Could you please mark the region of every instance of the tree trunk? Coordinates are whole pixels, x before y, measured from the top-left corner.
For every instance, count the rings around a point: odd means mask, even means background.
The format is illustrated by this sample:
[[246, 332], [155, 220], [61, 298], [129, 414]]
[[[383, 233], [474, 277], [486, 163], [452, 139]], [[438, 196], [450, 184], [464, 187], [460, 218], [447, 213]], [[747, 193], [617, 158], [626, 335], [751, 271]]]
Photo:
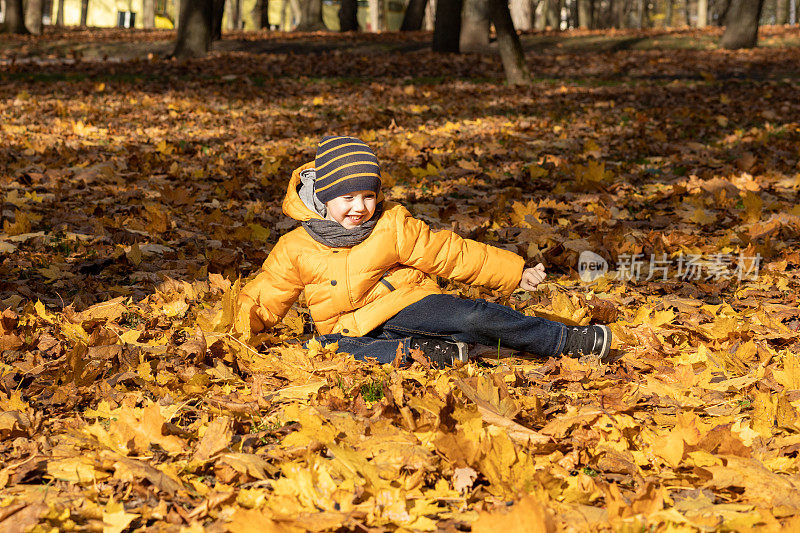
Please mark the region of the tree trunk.
[[546, 7], [549, 1], [550, 0], [539, 0], [534, 10], [534, 29], [538, 31], [542, 31], [546, 29], [547, 22], [546, 13], [547, 8]]
[[421, 31], [425, 15], [425, 11], [429, 0], [410, 0], [409, 4], [406, 9], [400, 29], [400, 31]]
[[429, 0], [427, 6], [425, 10], [425, 14], [423, 22], [423, 29], [426, 31], [430, 31], [432, 32], [435, 28], [435, 16], [437, 7], [437, 0]]
[[665, 11], [664, 28], [668, 28], [672, 27], [673, 10], [674, 0], [666, 0]]
[[777, 0], [776, 13], [776, 24], [781, 25], [788, 24], [789, 20], [789, 0]]
[[461, 52], [478, 52], [485, 51], [489, 45], [489, 37], [490, 25], [488, 0], [463, 0], [462, 19], [459, 48]]
[[30, 33], [25, 25], [25, 13], [22, 0], [6, 0], [5, 20], [3, 25], [1, 28], [3, 33], [24, 34]]
[[[227, 27], [228, 31], [235, 31], [241, 29], [241, 0], [227, 0], [223, 5], [223, 15], [227, 7]], [[215, 35], [215, 39], [221, 38], [221, 34], [219, 37]]]
[[284, 31], [291, 23], [287, 24], [286, 18], [287, 12], [287, 7], [291, 14], [291, 7], [288, 0], [282, 0], [281, 5], [279, 26], [279, 30]]
[[578, 12], [578, 27], [585, 29], [593, 29], [593, 22], [594, 0], [576, 0]]
[[201, 57], [206, 55], [211, 46], [214, 17], [214, 0], [181, 0], [180, 21], [176, 45], [173, 55], [178, 58]]
[[44, 5], [43, 0], [28, 0], [26, 8], [25, 19], [25, 25], [32, 34], [40, 35], [42, 31], [42, 20]]
[[647, 10], [648, 4], [647, 0], [638, 0], [638, 28], [641, 29], [648, 27], [648, 12]]
[[[211, 36], [212, 40], [220, 40], [222, 37], [222, 24], [224, 15], [226, 0], [211, 0], [212, 4], [212, 13]], [[189, 2], [195, 0], [183, 0]]]
[[699, 28], [705, 28], [708, 23], [708, 0], [698, 0], [697, 5], [697, 21], [696, 26]]
[[531, 0], [511, 0], [509, 8], [515, 29], [522, 31], [527, 31], [533, 28], [534, 10], [534, 6]]
[[341, 2], [338, 16], [340, 24], [340, 31], [345, 32], [353, 31], [354, 32], [359, 30], [357, 15], [357, 11], [358, 5], [357, 0], [341, 0]]
[[64, 4], [65, 0], [58, 0], [57, 14], [56, 21], [56, 27], [64, 27]]
[[763, 0], [732, 0], [727, 16], [726, 24], [726, 28], [720, 41], [720, 48], [731, 49], [752, 48], [757, 45], [758, 35], [758, 25], [763, 5]]
[[381, 10], [382, 0], [368, 0], [369, 20], [370, 31], [378, 33], [382, 30], [381, 21]]
[[151, 29], [155, 28], [155, 0], [143, 0], [142, 8], [143, 12], [142, 20], [144, 29]]
[[87, 27], [88, 13], [88, 8], [89, 0], [81, 0], [80, 27]]
[[[291, 30], [295, 29], [296, 25], [299, 24], [302, 13], [301, 7], [298, 0], [282, 0], [281, 9], [281, 17], [279, 26], [281, 30], [291, 29]], [[289, 22], [286, 19], [287, 11], [290, 18]]]
[[628, 22], [628, 2], [625, 0], [617, 0], [614, 3], [614, 7], [616, 8], [616, 12], [614, 15], [614, 28], [626, 28], [630, 26]]
[[257, 7], [258, 21], [258, 25], [259, 29], [270, 28], [269, 13], [269, 0], [258, 0]]
[[300, 5], [300, 22], [294, 31], [323, 31], [327, 29], [322, 18], [322, 0], [304, 0]]
[[578, 28], [578, 8], [576, 0], [565, 0], [564, 4], [567, 9], [567, 14], [566, 27], [569, 29], [573, 29]]
[[687, 28], [691, 26], [690, 0], [685, 0], [684, 7], [684, 11], [683, 9], [685, 22], [684, 24]]
[[719, 0], [714, 2], [711, 10], [711, 19], [715, 25], [721, 27], [725, 25], [725, 21], [727, 17], [727, 13], [730, 7], [730, 0]]
[[589, 27], [587, 23], [588, 14], [587, 11], [588, 6], [586, 0], [574, 0], [577, 15], [576, 22], [576, 28], [585, 29]]
[[560, 30], [561, 14], [561, 0], [545, 0], [546, 4], [545, 8], [546, 24], [548, 26], [555, 30]]
[[269, 0], [256, 0], [256, 3], [253, 9], [252, 14], [254, 24], [257, 29], [269, 29], [269, 12], [268, 10]]
[[458, 53], [459, 49], [461, 26], [461, 22], [462, 0], [437, 0], [432, 48], [434, 52]]
[[507, 0], [489, 0], [490, 15], [496, 31], [498, 46], [508, 85], [530, 85], [530, 74], [526, 64], [523, 50], [518, 36], [512, 22]]

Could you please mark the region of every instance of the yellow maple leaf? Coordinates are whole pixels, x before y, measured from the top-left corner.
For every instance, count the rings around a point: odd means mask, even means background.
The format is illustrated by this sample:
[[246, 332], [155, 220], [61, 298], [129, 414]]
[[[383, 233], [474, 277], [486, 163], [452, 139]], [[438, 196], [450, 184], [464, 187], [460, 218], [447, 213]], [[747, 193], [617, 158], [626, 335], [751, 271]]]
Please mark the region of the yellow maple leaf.
[[494, 512], [483, 511], [472, 525], [472, 533], [494, 533], [498, 532], [515, 533], [554, 533], [557, 529], [555, 519], [545, 504], [540, 501], [535, 495], [531, 494], [514, 503], [508, 510], [502, 510]]
[[763, 206], [763, 201], [760, 195], [750, 191], [746, 191], [743, 196], [742, 200], [745, 210], [743, 217], [743, 221], [747, 223], [756, 222], [761, 219]]
[[595, 160], [589, 160], [586, 166], [576, 166], [574, 170], [576, 179], [576, 185], [580, 187], [583, 186], [594, 186], [611, 183], [613, 180], [613, 172], [605, 170], [605, 162], [599, 162]]
[[126, 513], [124, 506], [121, 502], [114, 502], [113, 496], [108, 502], [103, 512], [103, 533], [120, 533], [126, 529], [134, 519], [141, 515], [132, 513]]

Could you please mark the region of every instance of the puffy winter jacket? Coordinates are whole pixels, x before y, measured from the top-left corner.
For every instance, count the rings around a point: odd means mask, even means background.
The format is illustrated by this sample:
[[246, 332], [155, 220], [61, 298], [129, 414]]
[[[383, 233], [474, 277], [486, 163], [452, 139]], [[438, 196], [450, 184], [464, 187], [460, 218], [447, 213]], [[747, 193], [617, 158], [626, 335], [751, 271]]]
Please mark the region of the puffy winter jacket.
[[[449, 231], [431, 231], [427, 224], [415, 218], [399, 204], [384, 201], [384, 211], [368, 238], [352, 248], [332, 248], [315, 241], [302, 226], [281, 237], [265, 261], [259, 274], [242, 289], [237, 316], [237, 330], [249, 316], [251, 332], [258, 332], [275, 324], [284, 316], [303, 289], [310, 313], [320, 334], [340, 333], [346, 336], [362, 336], [383, 323], [404, 308], [431, 294], [443, 292], [427, 274], [433, 274], [458, 281], [500, 290], [508, 295], [517, 287], [523, 270], [524, 260], [514, 253], [461, 237]], [[322, 217], [305, 205], [299, 196], [300, 172], [314, 165], [310, 162], [294, 171], [282, 206], [284, 213], [299, 221]]]

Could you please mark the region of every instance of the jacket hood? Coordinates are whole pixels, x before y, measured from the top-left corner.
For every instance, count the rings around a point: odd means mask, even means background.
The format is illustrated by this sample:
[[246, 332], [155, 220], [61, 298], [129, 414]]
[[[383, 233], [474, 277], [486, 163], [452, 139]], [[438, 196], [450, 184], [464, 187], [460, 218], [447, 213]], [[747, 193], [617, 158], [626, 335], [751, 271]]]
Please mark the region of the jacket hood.
[[[286, 195], [282, 204], [283, 213], [292, 218], [301, 222], [307, 221], [311, 219], [324, 219], [323, 215], [311, 206], [306, 203], [301, 196], [301, 188], [303, 185], [302, 172], [309, 169], [314, 169], [314, 162], [312, 161], [301, 166], [294, 170], [288, 184]], [[377, 201], [380, 202], [384, 200], [383, 192], [378, 191]], [[307, 200], [314, 202], [313, 192], [310, 197], [306, 193]]]

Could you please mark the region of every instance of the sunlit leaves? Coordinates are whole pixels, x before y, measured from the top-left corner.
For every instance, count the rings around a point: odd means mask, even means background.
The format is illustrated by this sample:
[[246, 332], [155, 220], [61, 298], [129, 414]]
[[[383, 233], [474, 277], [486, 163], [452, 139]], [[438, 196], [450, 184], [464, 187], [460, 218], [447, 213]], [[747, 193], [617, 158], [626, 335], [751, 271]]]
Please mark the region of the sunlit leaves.
[[[376, 52], [367, 62], [361, 53], [311, 54], [220, 54], [197, 66], [159, 60], [123, 63], [125, 75], [111, 74], [106, 63], [47, 66], [56, 81], [38, 81], [42, 66], [19, 64], [3, 89], [1, 166], [0, 314], [0, 520], [22, 527], [120, 531], [131, 529], [265, 531], [410, 530], [588, 529], [701, 531], [760, 527], [796, 529], [800, 390], [798, 279], [798, 87], [792, 76], [797, 50], [760, 48], [743, 56], [685, 49], [574, 54], [561, 50], [536, 57], [540, 79], [530, 92], [500, 86], [495, 59]], [[272, 331], [253, 337], [235, 304], [244, 280], [256, 272], [278, 237], [298, 225], [280, 213], [288, 172], [313, 157], [313, 144], [325, 133], [350, 133], [371, 144], [381, 160], [386, 195], [435, 227], [512, 249], [548, 267], [549, 277], [536, 293], [518, 293], [505, 303], [525, 313], [573, 324], [610, 323], [616, 338], [612, 360], [520, 358], [499, 346], [474, 347], [478, 361], [448, 371], [362, 363], [308, 339], [308, 315], [301, 300]], [[576, 258], [588, 250], [609, 263], [609, 276], [579, 282]], [[720, 253], [740, 257], [747, 276], [719, 279], [707, 275]], [[677, 278], [674, 261], [697, 256], [704, 276]], [[640, 277], [612, 276], [625, 257], [644, 259]], [[440, 280], [446, 291], [466, 297], [497, 299], [496, 295]], [[665, 276], [646, 268], [655, 259], [674, 263]]]

